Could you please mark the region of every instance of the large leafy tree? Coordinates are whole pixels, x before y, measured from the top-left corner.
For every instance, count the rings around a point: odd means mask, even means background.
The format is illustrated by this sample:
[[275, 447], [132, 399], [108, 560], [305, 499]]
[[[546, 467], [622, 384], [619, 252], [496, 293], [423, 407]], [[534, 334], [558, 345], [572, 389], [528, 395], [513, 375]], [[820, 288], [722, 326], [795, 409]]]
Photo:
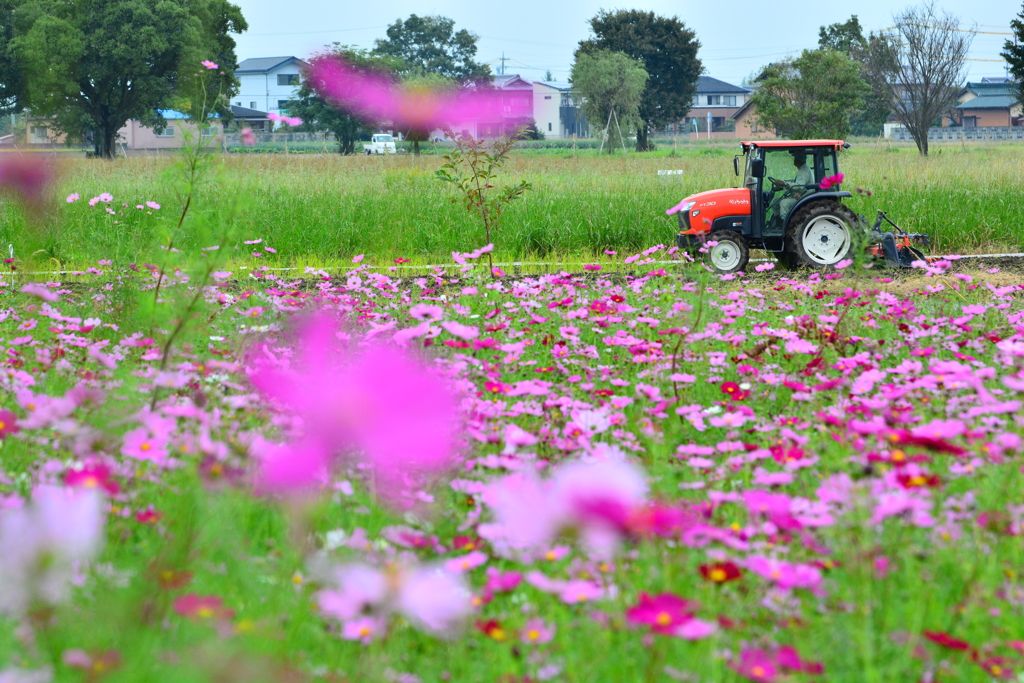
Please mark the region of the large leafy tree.
[[[227, 97], [237, 89], [235, 45], [231, 35], [248, 29], [239, 7], [225, 0], [20, 0], [14, 10], [13, 33], [8, 47], [21, 69], [23, 103], [36, 116], [51, 118], [54, 127], [74, 140], [91, 137], [97, 157], [114, 157], [117, 132], [130, 118], [158, 128], [167, 124], [157, 111], [171, 106], [198, 111], [211, 111], [225, 115], [229, 112]], [[219, 70], [203, 74], [207, 88], [197, 93], [203, 59], [217, 62]]]
[[574, 89], [583, 97], [582, 108], [588, 120], [605, 125], [605, 136], [609, 140], [608, 151], [612, 152], [616, 146], [612, 142], [618, 129], [609, 127], [613, 112], [619, 126], [626, 135], [643, 125], [639, 111], [648, 76], [641, 62], [622, 52], [602, 51], [578, 54], [572, 68], [570, 79]]
[[331, 102], [318, 93], [313, 78], [317, 71], [316, 66], [322, 60], [340, 58], [363, 74], [374, 75], [387, 79], [397, 79], [395, 74], [405, 66], [399, 58], [374, 55], [366, 50], [335, 44], [312, 56], [302, 70], [301, 84], [296, 100], [289, 108], [289, 113], [302, 119], [302, 130], [329, 132], [335, 136], [340, 154], [354, 154], [356, 142], [362, 134], [372, 132], [384, 122], [367, 117], [366, 113], [355, 114], [339, 103]]
[[[845, 22], [832, 24], [828, 26], [821, 26], [819, 30], [819, 49], [835, 50], [847, 54], [861, 65], [862, 74], [867, 81], [865, 58], [869, 44], [864, 35], [857, 15], [853, 15]], [[885, 122], [889, 119], [891, 108], [884, 93], [875, 87], [870, 87], [863, 95], [863, 106], [850, 115], [850, 132], [856, 135], [876, 136], [881, 134]]]
[[10, 42], [14, 35], [13, 19], [14, 15], [14, 0], [0, 0], [0, 116], [21, 110], [23, 80], [15, 58], [10, 48]]
[[1022, 10], [1011, 22], [1011, 28], [1014, 34], [1014, 41], [1007, 40], [1004, 45], [1004, 50], [1001, 54], [1009, 65], [1011, 73], [1018, 83], [1017, 97], [1020, 102], [1024, 104], [1024, 4]]
[[407, 71], [420, 74], [435, 74], [458, 80], [486, 80], [490, 75], [489, 66], [474, 61], [477, 50], [478, 37], [464, 29], [455, 32], [453, 19], [441, 16], [419, 16], [413, 13], [405, 20], [399, 19], [386, 30], [387, 39], [376, 39], [374, 53], [400, 58], [407, 64]]
[[697, 55], [700, 45], [693, 30], [687, 28], [678, 17], [665, 17], [639, 10], [617, 10], [612, 12], [603, 10], [589, 21], [594, 37], [581, 42], [576, 52], [576, 60], [582, 54], [590, 54], [602, 50], [621, 52], [641, 62], [649, 77], [639, 107], [640, 124], [637, 129], [636, 151], [646, 151], [650, 148], [649, 135], [651, 128], [667, 125], [683, 118], [690, 109], [703, 66]]
[[751, 96], [758, 121], [763, 127], [776, 130], [792, 139], [824, 138], [842, 138], [850, 132], [850, 116], [863, 105], [863, 97], [869, 88], [861, 76], [861, 67], [844, 53], [833, 50], [804, 50], [801, 56], [769, 65], [760, 79], [760, 86]]

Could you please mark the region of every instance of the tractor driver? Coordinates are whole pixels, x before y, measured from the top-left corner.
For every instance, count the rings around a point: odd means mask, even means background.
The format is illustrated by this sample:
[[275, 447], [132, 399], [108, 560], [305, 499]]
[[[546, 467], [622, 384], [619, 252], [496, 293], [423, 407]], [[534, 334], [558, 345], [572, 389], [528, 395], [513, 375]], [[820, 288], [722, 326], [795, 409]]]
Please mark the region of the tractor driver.
[[794, 179], [790, 181], [782, 181], [776, 180], [774, 186], [776, 190], [785, 188], [786, 194], [779, 204], [779, 214], [784, 221], [798, 200], [806, 190], [806, 186], [813, 183], [813, 175], [806, 163], [806, 154], [802, 152], [795, 152], [792, 157], [797, 171]]

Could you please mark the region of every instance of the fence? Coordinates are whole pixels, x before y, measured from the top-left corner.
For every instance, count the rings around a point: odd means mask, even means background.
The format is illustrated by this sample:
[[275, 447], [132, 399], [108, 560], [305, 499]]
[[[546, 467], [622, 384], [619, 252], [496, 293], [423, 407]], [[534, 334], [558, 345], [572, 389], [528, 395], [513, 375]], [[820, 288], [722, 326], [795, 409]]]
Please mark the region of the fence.
[[[929, 142], [954, 141], [998, 141], [1017, 140], [1024, 141], [1024, 126], [1016, 126], [1012, 127], [933, 127], [929, 129], [928, 138]], [[914, 142], [908, 130], [902, 126], [892, 128], [891, 140], [895, 142]]]
[[[286, 133], [254, 132], [256, 144], [314, 143], [322, 143], [335, 144], [334, 135], [321, 132], [313, 133], [290, 132]], [[224, 133], [224, 145], [228, 147], [239, 146], [243, 144], [240, 132]]]

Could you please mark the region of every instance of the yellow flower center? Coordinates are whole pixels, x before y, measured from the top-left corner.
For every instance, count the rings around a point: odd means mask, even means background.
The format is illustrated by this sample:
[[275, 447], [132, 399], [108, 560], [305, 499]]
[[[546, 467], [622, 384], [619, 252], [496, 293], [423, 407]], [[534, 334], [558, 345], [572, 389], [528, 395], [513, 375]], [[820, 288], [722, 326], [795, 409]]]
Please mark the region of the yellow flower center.
[[145, 443], [141, 444], [140, 449], [144, 452], [151, 450], [151, 447], [149, 443]]
[[755, 666], [751, 668], [751, 672], [755, 677], [760, 678], [764, 677], [766, 675], [766, 671], [763, 667], [759, 666]]
[[198, 617], [205, 618], [209, 618], [214, 616], [214, 612], [211, 608], [203, 606], [197, 609], [196, 613]]
[[527, 636], [528, 640], [534, 641], [539, 640], [540, 636], [540, 632], [536, 629], [532, 629], [527, 632]]
[[726, 572], [720, 568], [714, 568], [709, 573], [709, 577], [712, 581], [717, 582], [722, 582], [726, 580], [727, 576]]
[[665, 612], [660, 612], [656, 617], [656, 623], [660, 626], [666, 626], [670, 624], [672, 620], [670, 615]]

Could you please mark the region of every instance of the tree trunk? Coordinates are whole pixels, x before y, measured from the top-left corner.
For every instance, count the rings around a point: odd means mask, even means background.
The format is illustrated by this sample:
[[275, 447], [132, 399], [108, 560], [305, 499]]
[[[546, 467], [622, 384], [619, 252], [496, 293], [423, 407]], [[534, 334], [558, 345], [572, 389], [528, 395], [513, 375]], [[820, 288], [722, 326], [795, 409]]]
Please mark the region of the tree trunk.
[[637, 131], [636, 152], [644, 152], [649, 151], [649, 128], [647, 123], [643, 123], [638, 127]]
[[916, 130], [911, 132], [920, 154], [923, 156], [928, 156], [928, 129], [926, 126], [923, 131], [918, 126]]
[[116, 156], [116, 142], [118, 126], [116, 127], [108, 121], [98, 126], [94, 133], [94, 154], [99, 158], [111, 160]]
[[413, 150], [414, 156], [419, 156], [420, 154], [419, 140], [418, 137], [413, 139]]

